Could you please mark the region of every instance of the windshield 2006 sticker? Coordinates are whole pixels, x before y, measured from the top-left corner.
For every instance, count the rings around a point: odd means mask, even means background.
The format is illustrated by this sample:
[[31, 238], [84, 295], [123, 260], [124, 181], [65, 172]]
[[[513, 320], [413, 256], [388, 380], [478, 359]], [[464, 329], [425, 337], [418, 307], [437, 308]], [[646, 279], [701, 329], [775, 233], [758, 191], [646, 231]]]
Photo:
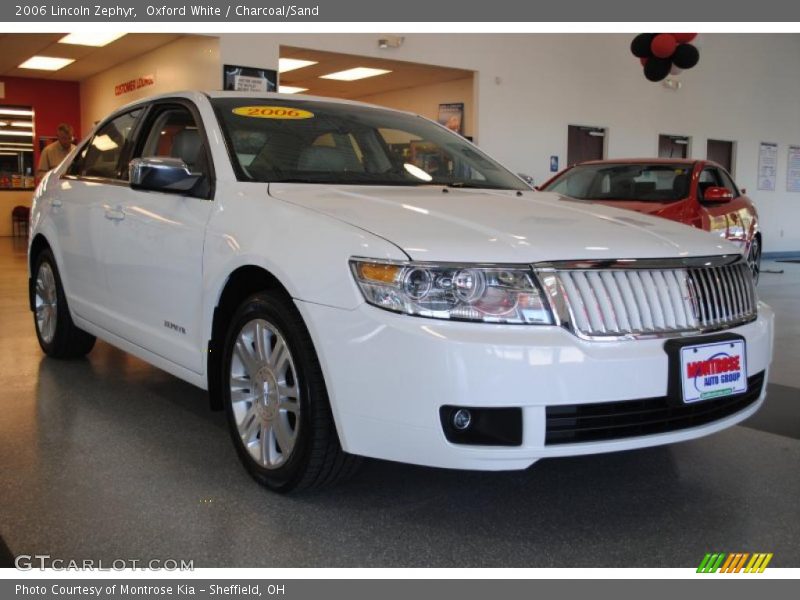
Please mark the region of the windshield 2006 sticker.
[[315, 117], [312, 112], [300, 109], [290, 107], [272, 106], [244, 106], [233, 109], [232, 113], [242, 116], [258, 118], [277, 119], [285, 119], [289, 120], [296, 119], [306, 119]]

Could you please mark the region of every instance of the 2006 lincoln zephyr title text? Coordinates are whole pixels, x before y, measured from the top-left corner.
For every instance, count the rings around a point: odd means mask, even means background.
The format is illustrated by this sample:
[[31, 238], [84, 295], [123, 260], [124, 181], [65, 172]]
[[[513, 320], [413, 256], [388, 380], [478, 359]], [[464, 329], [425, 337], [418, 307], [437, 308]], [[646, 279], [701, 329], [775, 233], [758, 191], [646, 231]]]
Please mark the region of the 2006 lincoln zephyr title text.
[[101, 123], [58, 168], [47, 174], [35, 194], [29, 252], [30, 302], [41, 347], [48, 356], [62, 358], [86, 355], [98, 337], [208, 391], [213, 407], [226, 410], [233, 441], [243, 464], [256, 480], [278, 492], [324, 485], [351, 474], [363, 456], [441, 467], [494, 470], [526, 468], [539, 458], [623, 450], [691, 439], [729, 427], [754, 413], [763, 400], [773, 338], [773, 311], [757, 299], [751, 272], [736, 247], [707, 233], [664, 220], [535, 191], [465, 139], [422, 117], [351, 102], [278, 95], [192, 92], [152, 98], [120, 109]]

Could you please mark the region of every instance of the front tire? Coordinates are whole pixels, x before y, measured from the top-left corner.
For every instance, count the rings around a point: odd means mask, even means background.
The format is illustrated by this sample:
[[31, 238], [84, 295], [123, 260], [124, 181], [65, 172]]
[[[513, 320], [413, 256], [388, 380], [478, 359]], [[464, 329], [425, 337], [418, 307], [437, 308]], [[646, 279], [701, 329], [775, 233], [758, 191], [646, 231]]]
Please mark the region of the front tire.
[[234, 314], [227, 332], [222, 363], [221, 392], [231, 435], [241, 462], [256, 481], [272, 490], [283, 493], [295, 490], [324, 487], [352, 475], [360, 462], [359, 458], [344, 452], [341, 448], [333, 420], [321, 369], [306, 327], [291, 300], [283, 295], [260, 293], [247, 298]]
[[44, 249], [36, 258], [33, 271], [34, 275], [34, 322], [38, 341], [44, 353], [49, 357], [61, 359], [76, 358], [84, 356], [93, 349], [96, 338], [75, 326], [72, 320], [58, 269], [54, 258], [50, 249]]

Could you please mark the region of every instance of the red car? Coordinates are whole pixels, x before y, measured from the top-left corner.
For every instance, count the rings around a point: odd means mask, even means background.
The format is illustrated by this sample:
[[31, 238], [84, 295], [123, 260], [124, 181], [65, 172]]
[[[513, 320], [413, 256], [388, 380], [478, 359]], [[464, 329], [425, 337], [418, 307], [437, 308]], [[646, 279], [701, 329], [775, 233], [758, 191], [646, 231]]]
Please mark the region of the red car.
[[584, 162], [567, 168], [536, 188], [543, 191], [553, 191], [575, 199], [601, 203], [666, 218], [709, 231], [737, 244], [747, 258], [757, 282], [759, 277], [762, 242], [756, 209], [743, 190], [737, 187], [729, 173], [717, 163], [705, 160], [677, 159], [620, 159]]

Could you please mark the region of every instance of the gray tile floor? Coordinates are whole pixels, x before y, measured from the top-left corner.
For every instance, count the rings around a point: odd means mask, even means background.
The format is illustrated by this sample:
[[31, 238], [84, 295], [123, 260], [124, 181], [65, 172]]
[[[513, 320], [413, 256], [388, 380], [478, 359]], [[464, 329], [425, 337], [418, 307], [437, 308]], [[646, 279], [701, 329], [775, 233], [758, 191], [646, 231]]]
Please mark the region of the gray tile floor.
[[44, 553], [67, 559], [193, 558], [196, 566], [297, 566], [310, 567], [439, 566], [444, 567], [695, 566], [708, 550], [774, 552], [773, 566], [800, 566], [800, 305], [800, 265], [780, 264], [784, 275], [764, 274], [759, 293], [778, 310], [778, 336], [768, 404], [752, 421], [708, 438], [668, 447], [589, 457], [541, 461], [525, 472], [483, 473], [444, 471], [370, 460], [354, 481], [329, 491], [289, 498], [273, 495], [256, 486], [240, 468], [228, 438], [222, 414], [209, 411], [204, 393], [107, 345], [99, 344], [86, 361], [60, 362], [42, 358], [25, 304], [24, 243], [0, 239], [0, 534], [14, 554]]

